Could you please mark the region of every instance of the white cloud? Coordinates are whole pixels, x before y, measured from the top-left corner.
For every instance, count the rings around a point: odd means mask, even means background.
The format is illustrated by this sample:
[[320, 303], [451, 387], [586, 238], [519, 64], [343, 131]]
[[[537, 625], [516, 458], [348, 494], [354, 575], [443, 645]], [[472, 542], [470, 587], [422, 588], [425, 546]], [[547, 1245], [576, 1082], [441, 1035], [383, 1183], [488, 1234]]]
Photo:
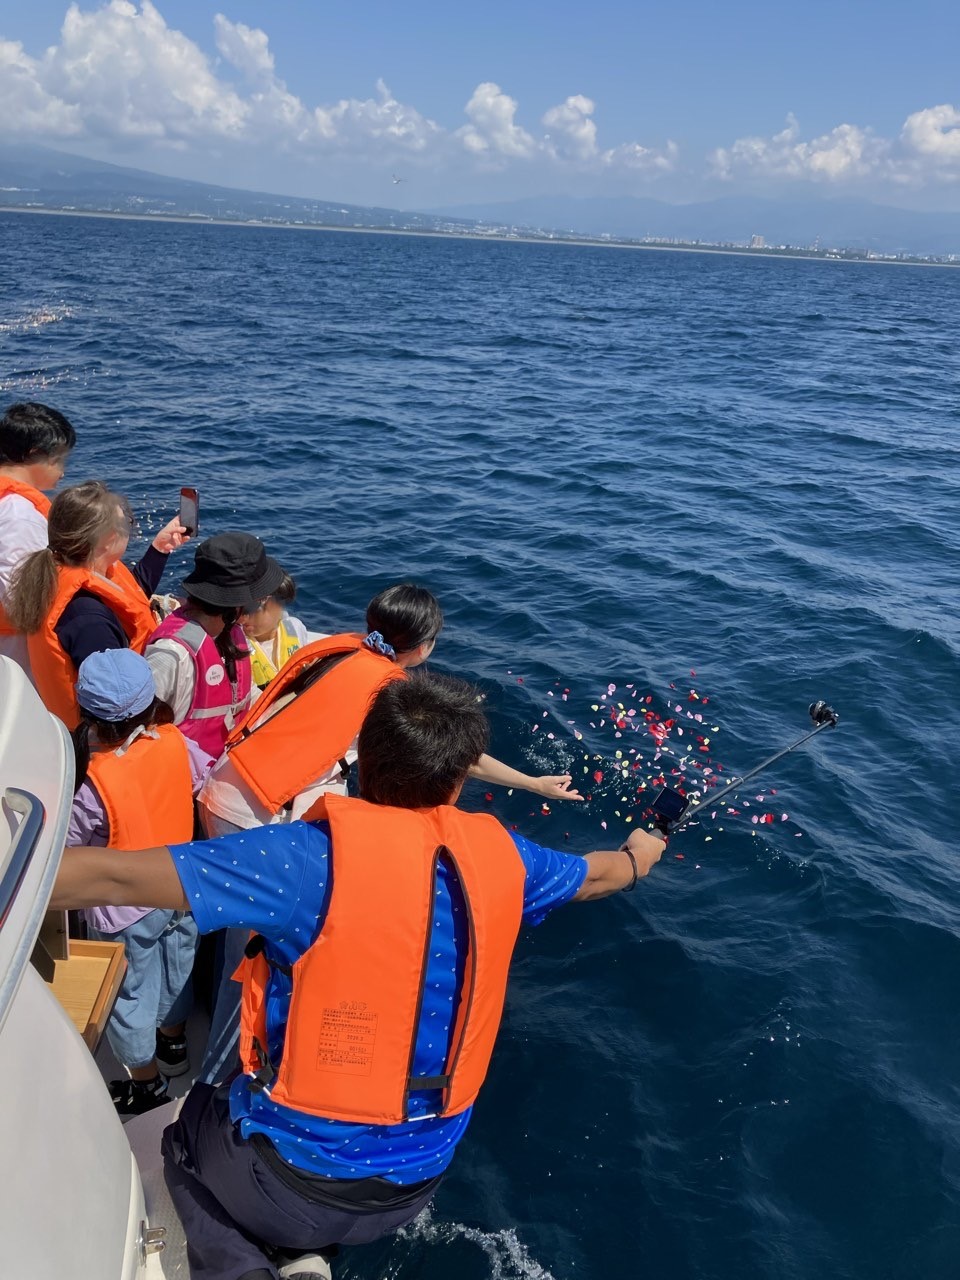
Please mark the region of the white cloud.
[[666, 172], [675, 168], [678, 152], [677, 144], [670, 142], [661, 150], [644, 147], [638, 143], [626, 143], [611, 149], [601, 150], [597, 141], [597, 126], [592, 118], [596, 103], [582, 95], [574, 95], [546, 112], [541, 120], [549, 131], [543, 139], [543, 149], [555, 160], [568, 162], [590, 169], [609, 169], [644, 171], [648, 173]]
[[275, 77], [275, 60], [269, 49], [268, 35], [260, 29], [249, 27], [241, 23], [233, 23], [222, 14], [217, 13], [214, 19], [215, 41], [221, 56], [237, 69], [244, 73], [254, 82], [265, 80], [272, 81]]
[[537, 137], [518, 122], [518, 102], [493, 82], [479, 83], [465, 106], [466, 124], [446, 129], [407, 103], [400, 102], [381, 80], [373, 96], [309, 105], [291, 91], [278, 73], [267, 33], [218, 13], [212, 26], [217, 58], [168, 24], [153, 0], [109, 0], [87, 11], [74, 1], [66, 11], [59, 42], [39, 58], [31, 58], [18, 43], [0, 40], [0, 131], [49, 139], [94, 137], [104, 141], [145, 143], [205, 153], [234, 143], [309, 157], [336, 154], [360, 160], [373, 156], [414, 159], [434, 165], [467, 161], [480, 171], [541, 162], [567, 167], [656, 171], [672, 167], [676, 148], [656, 151], [631, 142], [603, 152], [598, 145], [593, 101], [574, 94], [542, 117], [548, 133]]
[[[302, 159], [341, 157], [345, 161], [409, 162], [438, 171], [469, 168], [478, 174], [551, 168], [560, 173], [657, 177], [680, 168], [676, 143], [653, 148], [632, 140], [606, 149], [601, 142], [595, 101], [582, 94], [572, 94], [542, 114], [539, 128], [525, 128], [517, 100], [491, 80], [477, 85], [465, 105], [466, 123], [445, 127], [398, 99], [381, 80], [372, 96], [309, 104], [291, 91], [278, 72], [267, 32], [217, 14], [213, 21], [213, 54], [167, 24], [154, 0], [108, 0], [96, 8], [67, 7], [58, 44], [34, 58], [18, 42], [0, 38], [0, 132], [47, 140], [95, 138], [103, 144], [137, 143], [182, 149], [196, 157], [229, 156], [242, 146], [245, 157], [283, 155]], [[942, 103], [910, 114], [897, 137], [886, 138], [863, 126], [846, 122], [807, 140], [793, 115], [776, 135], [740, 137], [709, 156], [710, 173], [728, 181], [761, 178], [842, 186], [876, 182], [916, 185], [960, 181], [960, 107]]]
[[541, 121], [551, 132], [545, 137], [545, 144], [552, 154], [559, 156], [568, 156], [576, 160], [585, 161], [592, 160], [598, 155], [597, 138], [597, 127], [592, 118], [596, 103], [582, 95], [574, 95], [567, 98], [565, 102], [548, 110]]
[[49, 50], [39, 67], [39, 82], [46, 88], [56, 85], [59, 95], [74, 106], [87, 134], [181, 142], [201, 138], [237, 138], [243, 135], [250, 109], [232, 88], [217, 79], [202, 51], [183, 34], [168, 27], [151, 0], [144, 0], [139, 8], [126, 0], [112, 0], [95, 12], [83, 13], [75, 2], [67, 9], [59, 45]]
[[377, 85], [377, 99], [345, 99], [330, 107], [317, 107], [313, 114], [318, 138], [341, 146], [361, 148], [365, 143], [376, 143], [382, 150], [411, 154], [424, 153], [431, 144], [442, 139], [443, 129], [411, 107], [398, 101], [381, 79]]
[[875, 180], [901, 186], [960, 181], [960, 110], [948, 103], [914, 112], [907, 118], [897, 138], [884, 138], [867, 129], [845, 123], [812, 140], [802, 141], [797, 120], [791, 113], [783, 130], [772, 137], [746, 137], [713, 152], [709, 160], [714, 175], [726, 180], [737, 178], [767, 177], [839, 184]]
[[479, 84], [465, 107], [465, 111], [471, 123], [456, 132], [468, 152], [485, 157], [510, 158], [528, 158], [536, 153], [536, 144], [532, 136], [514, 122], [518, 103], [491, 81]]
[[[152, 1], [111, 0], [98, 9], [83, 13], [75, 2], [67, 10], [59, 42], [40, 60], [29, 59], [18, 45], [0, 44], [0, 105], [9, 97], [23, 104], [18, 111], [4, 110], [0, 125], [19, 132], [55, 137], [84, 134], [123, 139], [137, 138], [184, 146], [200, 142], [270, 144], [311, 152], [371, 144], [408, 152], [421, 150], [444, 131], [411, 107], [397, 101], [381, 81], [375, 97], [308, 108], [277, 75], [267, 33], [217, 14], [214, 21], [215, 43], [228, 74], [222, 76], [198, 45], [168, 25]], [[239, 74], [242, 90], [228, 79], [230, 71]], [[51, 96], [51, 86], [56, 84], [63, 101]]]
[[61, 137], [69, 137], [82, 132], [82, 118], [77, 107], [48, 92], [41, 84], [39, 63], [25, 53], [20, 43], [0, 39], [0, 120], [6, 130], [30, 134], [50, 134]]
[[637, 143], [627, 143], [602, 153], [602, 158], [605, 166], [645, 171], [651, 173], [666, 173], [676, 168], [680, 150], [675, 142], [668, 141], [663, 149], [653, 149], [644, 147]]
[[948, 103], [912, 113], [905, 122], [901, 134], [901, 141], [907, 151], [929, 159], [938, 164], [944, 163], [960, 166], [960, 110]]
[[836, 182], [869, 176], [884, 164], [889, 150], [889, 143], [854, 125], [842, 124], [812, 141], [801, 141], [798, 121], [791, 113], [783, 130], [771, 138], [749, 137], [739, 139], [729, 148], [721, 148], [712, 153], [711, 161], [715, 174], [724, 179], [745, 175], [754, 175]]

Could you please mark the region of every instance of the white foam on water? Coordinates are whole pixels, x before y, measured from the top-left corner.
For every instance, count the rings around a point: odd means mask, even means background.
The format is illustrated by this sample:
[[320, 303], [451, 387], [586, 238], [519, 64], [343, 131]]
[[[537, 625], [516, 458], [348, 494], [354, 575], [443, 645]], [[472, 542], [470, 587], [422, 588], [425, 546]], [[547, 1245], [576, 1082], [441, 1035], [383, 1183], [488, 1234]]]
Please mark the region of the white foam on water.
[[435, 1246], [454, 1244], [462, 1240], [477, 1246], [486, 1256], [490, 1264], [489, 1280], [556, 1280], [553, 1274], [533, 1258], [512, 1229], [505, 1228], [496, 1232], [488, 1232], [456, 1222], [435, 1221], [429, 1206], [410, 1224], [397, 1232], [398, 1237]]
[[11, 391], [16, 392], [44, 390], [62, 383], [79, 381], [78, 375], [71, 369], [67, 368], [55, 373], [50, 373], [40, 370], [14, 375], [6, 379], [0, 380], [0, 391], [6, 392]]
[[17, 317], [7, 320], [0, 319], [0, 333], [16, 333], [39, 329], [46, 325], [59, 322], [73, 315], [72, 309], [64, 306], [49, 308], [41, 308]]

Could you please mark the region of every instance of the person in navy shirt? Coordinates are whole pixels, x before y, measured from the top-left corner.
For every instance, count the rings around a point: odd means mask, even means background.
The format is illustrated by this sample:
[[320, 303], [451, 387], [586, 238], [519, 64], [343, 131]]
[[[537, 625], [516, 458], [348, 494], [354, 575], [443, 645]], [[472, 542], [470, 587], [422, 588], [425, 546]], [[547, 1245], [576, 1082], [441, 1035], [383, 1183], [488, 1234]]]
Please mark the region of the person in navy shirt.
[[[51, 905], [55, 907], [136, 903], [192, 910], [201, 933], [229, 926], [250, 928], [269, 963], [266, 1004], [267, 1087], [251, 1070], [223, 1086], [195, 1085], [178, 1119], [164, 1134], [165, 1177], [185, 1230], [194, 1280], [263, 1280], [314, 1274], [303, 1255], [337, 1244], [367, 1242], [408, 1222], [428, 1203], [470, 1121], [471, 1107], [445, 1115], [442, 1089], [433, 1085], [447, 1061], [464, 987], [469, 908], [461, 878], [444, 856], [436, 859], [427, 955], [412, 1049], [411, 1079], [426, 1078], [431, 1087], [410, 1089], [402, 1122], [387, 1124], [358, 1123], [307, 1112], [272, 1098], [270, 1077], [283, 1058], [288, 1029], [294, 965], [323, 933], [339, 863], [328, 823], [303, 821], [128, 855], [102, 849], [66, 850]], [[385, 686], [369, 711], [358, 744], [361, 801], [340, 800], [340, 805], [361, 806], [386, 822], [392, 809], [427, 811], [456, 802], [469, 768], [486, 748], [488, 729], [474, 687], [442, 676], [424, 675]], [[621, 848], [574, 856], [537, 845], [514, 832], [509, 835], [522, 868], [522, 924], [539, 924], [555, 907], [631, 888], [660, 859], [663, 841], [636, 829]]]

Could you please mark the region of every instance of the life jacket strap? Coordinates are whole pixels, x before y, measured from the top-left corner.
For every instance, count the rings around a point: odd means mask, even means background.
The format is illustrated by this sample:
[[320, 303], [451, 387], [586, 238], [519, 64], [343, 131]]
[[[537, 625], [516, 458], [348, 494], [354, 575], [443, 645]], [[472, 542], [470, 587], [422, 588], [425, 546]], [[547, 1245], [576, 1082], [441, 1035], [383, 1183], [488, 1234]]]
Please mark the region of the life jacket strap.
[[444, 1089], [448, 1087], [451, 1079], [449, 1073], [435, 1076], [423, 1077], [409, 1077], [407, 1093], [424, 1090]]
[[244, 955], [251, 960], [262, 954], [269, 967], [283, 974], [288, 977], [292, 977], [292, 966], [275, 960], [265, 954], [266, 941], [262, 934], [253, 934], [244, 947]]
[[[342, 758], [337, 762], [340, 773], [342, 782], [346, 783], [349, 777], [350, 766], [346, 758]], [[292, 796], [282, 807], [282, 812], [288, 813], [292, 813], [297, 796]]]
[[244, 948], [244, 955], [249, 959], [254, 959], [265, 950], [265, 938], [260, 934], [252, 934]]
[[257, 1059], [258, 1069], [250, 1075], [249, 1089], [257, 1093], [264, 1092], [275, 1078], [276, 1073], [265, 1049], [258, 1038], [253, 1037], [253, 1049]]
[[[280, 714], [324, 675], [357, 652], [354, 648], [341, 652], [325, 655], [311, 663], [291, 679], [281, 696], [287, 700], [277, 711], [263, 719], [252, 718], [240, 727], [240, 740], [246, 739], [270, 722], [275, 716]], [[236, 742], [230, 745], [236, 746]]]

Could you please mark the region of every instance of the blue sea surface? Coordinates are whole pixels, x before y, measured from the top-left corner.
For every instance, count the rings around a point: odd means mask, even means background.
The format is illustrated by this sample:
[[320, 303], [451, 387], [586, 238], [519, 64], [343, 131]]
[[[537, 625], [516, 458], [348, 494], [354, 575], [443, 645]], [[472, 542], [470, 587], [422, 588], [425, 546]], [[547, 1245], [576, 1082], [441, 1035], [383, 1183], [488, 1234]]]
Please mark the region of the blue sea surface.
[[[344, 1253], [336, 1272], [344, 1280], [600, 1280], [641, 1275], [675, 1280], [950, 1279], [960, 1274], [960, 905], [955, 757], [960, 715], [960, 271], [717, 255], [14, 215], [0, 215], [0, 404], [38, 398], [65, 410], [81, 434], [68, 479], [102, 477], [132, 498], [146, 536], [173, 512], [181, 484], [200, 488], [202, 533], [240, 527], [258, 533], [299, 582], [298, 614], [318, 630], [358, 629], [367, 599], [394, 580], [417, 579], [437, 593], [447, 617], [435, 664], [478, 680], [488, 695], [495, 755], [531, 772], [570, 770], [592, 799], [579, 806], [469, 788], [465, 804], [490, 809], [540, 842], [575, 851], [618, 844], [642, 810], [636, 782], [655, 771], [645, 711], [676, 720], [658, 769], [711, 760], [725, 779], [803, 733], [813, 699], [832, 702], [842, 722], [744, 788], [736, 805], [675, 838], [663, 861], [632, 895], [563, 910], [521, 940], [496, 1059], [472, 1124], [429, 1216], [393, 1239]], [[636, 712], [620, 736], [605, 708]], [[186, 548], [168, 575], [172, 590], [191, 555]]]

